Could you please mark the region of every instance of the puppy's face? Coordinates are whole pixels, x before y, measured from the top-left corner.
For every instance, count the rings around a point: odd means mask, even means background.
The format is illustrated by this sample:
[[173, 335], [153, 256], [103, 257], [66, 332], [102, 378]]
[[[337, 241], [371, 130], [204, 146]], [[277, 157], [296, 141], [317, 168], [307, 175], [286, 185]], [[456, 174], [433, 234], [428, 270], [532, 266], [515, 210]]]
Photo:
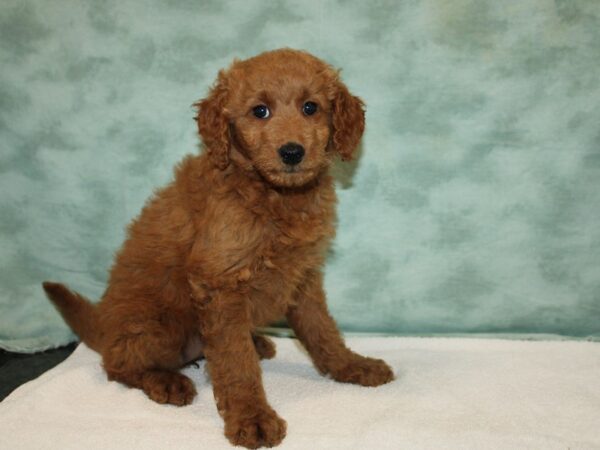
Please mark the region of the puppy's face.
[[244, 70], [244, 83], [233, 90], [228, 110], [231, 118], [231, 132], [234, 145], [251, 161], [254, 168], [266, 179], [273, 184], [284, 186], [300, 186], [311, 180], [321, 172], [330, 162], [332, 153], [328, 149], [331, 132], [330, 122], [331, 102], [324, 75], [316, 71], [309, 73], [308, 67], [301, 65], [286, 67], [255, 63], [247, 66]]
[[326, 169], [337, 151], [345, 159], [350, 159], [353, 151], [358, 144], [364, 128], [364, 113], [361, 100], [351, 95], [331, 67], [307, 53], [286, 49], [265, 53], [245, 61], [237, 61], [226, 71], [222, 71], [208, 98], [199, 103], [198, 125], [208, 153], [219, 167], [224, 168], [232, 161], [244, 169], [258, 172], [268, 183], [283, 187], [297, 187], [309, 183]]

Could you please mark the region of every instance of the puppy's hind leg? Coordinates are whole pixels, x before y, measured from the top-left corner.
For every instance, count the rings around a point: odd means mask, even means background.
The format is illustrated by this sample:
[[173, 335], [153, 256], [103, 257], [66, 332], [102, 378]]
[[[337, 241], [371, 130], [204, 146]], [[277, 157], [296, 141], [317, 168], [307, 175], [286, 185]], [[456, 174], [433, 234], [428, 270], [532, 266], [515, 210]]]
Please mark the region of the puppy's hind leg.
[[269, 338], [263, 335], [253, 333], [252, 336], [253, 342], [257, 353], [260, 359], [271, 359], [275, 356], [276, 352], [276, 348], [274, 342]]
[[[167, 403], [179, 406], [190, 404], [193, 400], [197, 392], [193, 382], [177, 370], [184, 364], [182, 350], [185, 345], [185, 337], [181, 331], [173, 333], [172, 330], [155, 327], [153, 323], [145, 326], [135, 325], [130, 326], [127, 333], [122, 333], [106, 345], [103, 352], [103, 363], [109, 379], [143, 390], [150, 399], [162, 404]], [[164, 327], [164, 322], [160, 324]]]

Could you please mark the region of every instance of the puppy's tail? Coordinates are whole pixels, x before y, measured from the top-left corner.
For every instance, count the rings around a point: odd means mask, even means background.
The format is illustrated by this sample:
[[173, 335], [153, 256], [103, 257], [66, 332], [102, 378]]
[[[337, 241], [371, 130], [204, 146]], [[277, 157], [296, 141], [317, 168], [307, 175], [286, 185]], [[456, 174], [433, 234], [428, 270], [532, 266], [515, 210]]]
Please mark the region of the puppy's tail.
[[82, 296], [68, 289], [65, 285], [47, 281], [42, 284], [46, 294], [60, 313], [65, 321], [73, 331], [88, 346], [98, 352], [100, 351], [101, 342], [101, 335], [98, 322], [98, 314], [95, 306]]

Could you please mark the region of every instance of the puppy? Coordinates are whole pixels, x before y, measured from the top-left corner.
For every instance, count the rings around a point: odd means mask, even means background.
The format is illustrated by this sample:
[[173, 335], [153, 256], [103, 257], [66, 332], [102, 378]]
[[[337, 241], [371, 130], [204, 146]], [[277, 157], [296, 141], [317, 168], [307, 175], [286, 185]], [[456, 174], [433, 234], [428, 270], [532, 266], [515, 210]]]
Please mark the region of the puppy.
[[334, 69], [306, 52], [284, 49], [264, 53], [244, 61], [236, 61], [226, 70], [221, 71], [207, 98], [197, 103], [197, 125], [204, 144], [204, 153], [186, 158], [176, 168], [174, 181], [154, 195], [129, 227], [128, 236], [112, 267], [108, 286], [100, 302], [94, 305], [59, 283], [45, 282], [43, 288], [71, 328], [87, 345], [101, 354], [107, 378], [144, 391], [154, 402], [189, 405], [196, 394], [194, 383], [178, 369], [204, 355], [219, 411], [225, 421], [225, 434], [232, 444], [253, 448], [278, 445], [286, 434], [286, 424], [269, 405], [262, 385], [259, 358], [274, 356], [273, 342], [255, 333], [256, 328], [285, 317], [320, 372], [338, 381], [375, 387], [393, 380], [393, 372], [383, 361], [361, 356], [348, 349], [327, 309], [321, 267], [334, 232], [335, 202], [334, 184], [327, 170], [336, 154], [349, 160], [364, 131], [364, 112], [362, 100], [350, 94]]

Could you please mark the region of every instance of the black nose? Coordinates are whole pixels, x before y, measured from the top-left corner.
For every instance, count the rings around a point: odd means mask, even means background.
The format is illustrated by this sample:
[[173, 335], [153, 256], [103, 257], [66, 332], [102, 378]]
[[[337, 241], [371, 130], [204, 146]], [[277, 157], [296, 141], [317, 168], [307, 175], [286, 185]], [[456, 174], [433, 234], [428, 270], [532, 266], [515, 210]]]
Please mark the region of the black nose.
[[288, 143], [279, 148], [278, 152], [282, 160], [286, 164], [291, 165], [295, 165], [301, 162], [304, 156], [305, 152], [304, 148], [300, 145], [295, 143]]

